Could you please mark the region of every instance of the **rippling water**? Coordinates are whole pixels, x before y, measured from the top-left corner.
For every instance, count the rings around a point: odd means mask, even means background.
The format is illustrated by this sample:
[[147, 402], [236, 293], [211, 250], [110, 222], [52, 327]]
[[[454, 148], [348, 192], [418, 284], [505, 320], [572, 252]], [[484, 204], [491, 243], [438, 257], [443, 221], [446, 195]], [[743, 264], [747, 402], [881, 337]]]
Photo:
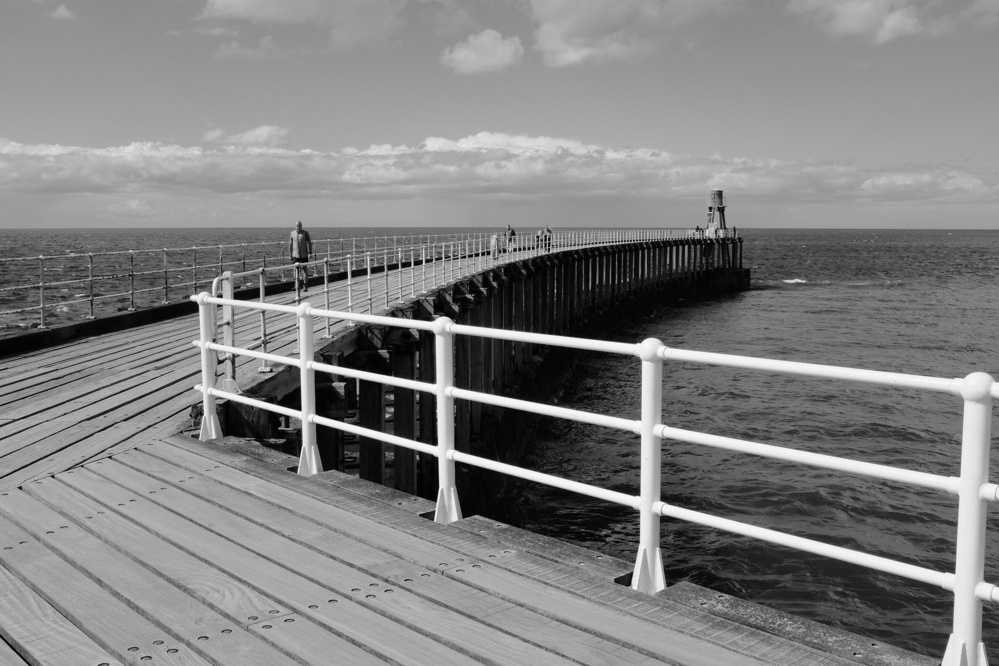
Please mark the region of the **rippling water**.
[[[999, 377], [996, 328], [999, 318], [999, 232], [745, 230], [745, 265], [752, 268], [752, 290], [738, 295], [660, 309], [621, 330], [618, 340], [632, 342], [655, 336], [668, 345], [698, 350], [946, 377], [961, 377], [978, 370]], [[664, 378], [664, 421], [671, 426], [948, 475], [958, 473], [962, 405], [960, 399], [820, 380], [771, 376], [760, 372], [669, 363]], [[663, 446], [663, 500], [677, 505], [940, 570], [951, 570], [957, 504], [952, 496], [668, 440]], [[950, 627], [951, 600], [946, 592], [915, 582], [694, 525], [663, 519], [662, 549], [668, 582], [683, 579], [928, 654], [942, 655]], [[551, 436], [538, 448], [537, 461], [543, 471], [633, 494], [638, 494], [639, 438], [585, 425], [550, 423]], [[634, 560], [638, 523], [631, 511], [556, 491], [531, 488], [527, 527]], [[562, 405], [634, 419], [639, 418], [640, 371], [636, 359], [593, 355], [583, 358]], [[999, 520], [992, 514], [987, 581], [999, 582]], [[999, 650], [999, 609], [986, 608], [986, 645]]]

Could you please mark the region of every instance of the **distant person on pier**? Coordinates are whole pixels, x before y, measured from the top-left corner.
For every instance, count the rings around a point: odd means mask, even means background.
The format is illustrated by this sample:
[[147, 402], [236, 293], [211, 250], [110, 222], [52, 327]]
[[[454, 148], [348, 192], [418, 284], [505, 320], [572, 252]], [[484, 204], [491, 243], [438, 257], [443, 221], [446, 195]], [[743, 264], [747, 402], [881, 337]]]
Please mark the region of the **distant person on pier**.
[[[309, 258], [313, 251], [313, 245], [309, 232], [303, 229], [302, 221], [298, 221], [289, 238], [289, 249], [290, 257], [293, 262], [303, 264], [308, 263]], [[307, 267], [298, 267], [295, 272], [296, 288], [308, 292], [308, 272]]]
[[549, 225], [546, 225], [544, 229], [543, 236], [544, 249], [546, 252], [550, 252], [552, 248], [552, 243], [553, 233]]
[[515, 250], [516, 240], [516, 231], [512, 228], [510, 224], [507, 224], [505, 235], [506, 235], [506, 252], [512, 252]]
[[498, 234], [493, 234], [490, 241], [490, 248], [491, 258], [496, 261], [499, 251], [499, 238]]

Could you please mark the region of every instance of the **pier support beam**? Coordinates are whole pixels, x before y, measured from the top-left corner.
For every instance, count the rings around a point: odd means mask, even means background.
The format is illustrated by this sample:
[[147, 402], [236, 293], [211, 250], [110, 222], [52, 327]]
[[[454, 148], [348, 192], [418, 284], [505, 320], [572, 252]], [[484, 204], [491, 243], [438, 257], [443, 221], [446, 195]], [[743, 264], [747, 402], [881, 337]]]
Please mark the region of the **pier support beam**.
[[[393, 434], [407, 439], [416, 439], [417, 427], [416, 392], [411, 389], [396, 387], [393, 390]], [[395, 489], [411, 494], [417, 494], [417, 475], [416, 452], [411, 449], [399, 446], [393, 446], [394, 472], [393, 479]], [[393, 376], [406, 379], [414, 379], [416, 372], [416, 356], [414, 344], [400, 344], [392, 347], [390, 354]]]

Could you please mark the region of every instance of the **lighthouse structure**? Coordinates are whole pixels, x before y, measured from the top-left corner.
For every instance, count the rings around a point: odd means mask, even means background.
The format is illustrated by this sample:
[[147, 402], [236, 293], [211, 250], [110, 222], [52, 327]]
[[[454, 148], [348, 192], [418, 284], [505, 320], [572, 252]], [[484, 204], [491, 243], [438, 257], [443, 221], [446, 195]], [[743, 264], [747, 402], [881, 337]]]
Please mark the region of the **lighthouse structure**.
[[[722, 190], [712, 190], [709, 196], [708, 203], [708, 214], [707, 227], [709, 237], [713, 237], [716, 229], [726, 229], [725, 210], [725, 199]], [[718, 214], [718, 219], [716, 222], [715, 215], [716, 211]]]

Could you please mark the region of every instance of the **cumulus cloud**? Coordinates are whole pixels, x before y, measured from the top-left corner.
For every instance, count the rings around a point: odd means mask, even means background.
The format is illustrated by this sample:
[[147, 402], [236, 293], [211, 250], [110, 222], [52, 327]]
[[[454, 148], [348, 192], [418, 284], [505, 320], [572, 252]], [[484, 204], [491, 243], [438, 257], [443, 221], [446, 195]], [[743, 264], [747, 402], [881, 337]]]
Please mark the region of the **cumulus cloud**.
[[845, 162], [685, 156], [647, 148], [613, 148], [562, 138], [485, 132], [457, 139], [429, 137], [416, 146], [384, 144], [335, 152], [284, 149], [273, 145], [284, 130], [267, 126], [236, 135], [216, 130], [205, 136], [210, 148], [150, 143], [104, 148], [22, 144], [0, 139], [0, 192], [71, 193], [105, 193], [122, 195], [118, 206], [134, 205], [137, 212], [148, 198], [180, 194], [199, 196], [268, 192], [268, 196], [333, 197], [338, 200], [395, 199], [467, 200], [477, 197], [499, 197], [507, 201], [534, 201], [554, 198], [659, 200], [703, 195], [712, 188], [747, 198], [779, 196], [782, 201], [998, 201], [999, 185], [996, 175], [944, 165], [911, 165], [898, 169], [868, 169]]
[[863, 37], [876, 44], [883, 44], [901, 37], [919, 35], [934, 35], [949, 31], [954, 27], [958, 14], [937, 13], [942, 5], [931, 0], [791, 0], [787, 6], [789, 12], [803, 16], [830, 34], [841, 36]]
[[277, 146], [284, 143], [289, 132], [287, 128], [270, 125], [263, 125], [243, 132], [227, 134], [221, 129], [210, 130], [203, 135], [203, 140], [210, 143], [220, 143], [247, 146]]
[[470, 74], [499, 71], [516, 64], [522, 58], [524, 50], [518, 37], [504, 38], [497, 30], [488, 29], [470, 36], [466, 41], [456, 44], [453, 48], [444, 50], [441, 59], [441, 63], [460, 74]]
[[538, 25], [535, 35], [537, 49], [542, 53], [546, 64], [553, 67], [561, 67], [589, 62], [602, 62], [637, 57], [650, 53], [661, 43], [675, 35], [676, 29], [701, 19], [730, 11], [740, 3], [733, 0], [530, 0], [531, 17]]
[[72, 20], [76, 19], [76, 15], [64, 5], [60, 5], [48, 14], [51, 18], [58, 20]]

